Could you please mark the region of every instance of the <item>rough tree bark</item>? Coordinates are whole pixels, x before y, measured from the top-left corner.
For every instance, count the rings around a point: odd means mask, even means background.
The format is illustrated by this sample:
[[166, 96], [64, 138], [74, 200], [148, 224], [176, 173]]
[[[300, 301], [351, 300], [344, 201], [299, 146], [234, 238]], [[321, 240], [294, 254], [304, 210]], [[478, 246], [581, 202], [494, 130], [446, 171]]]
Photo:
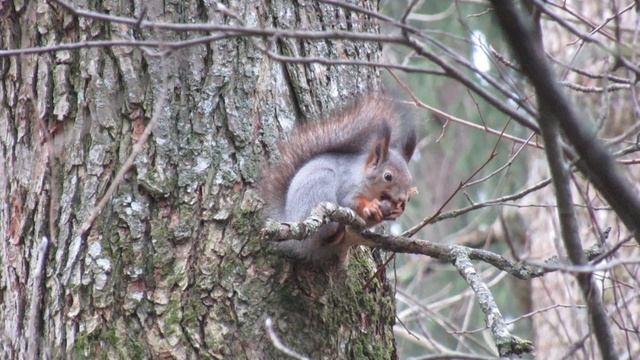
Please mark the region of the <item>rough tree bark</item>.
[[[395, 350], [392, 329], [395, 314], [393, 296], [383, 274], [365, 289], [364, 285], [375, 272], [375, 260], [369, 250], [357, 249], [346, 271], [328, 275], [303, 270], [293, 273], [289, 262], [266, 250], [256, 236], [261, 224], [259, 199], [254, 189], [264, 158], [277, 157], [275, 142], [298, 119], [312, 119], [377, 84], [378, 74], [374, 69], [276, 63], [258, 50], [250, 39], [238, 38], [187, 48], [163, 58], [142, 50], [121, 47], [84, 49], [0, 59], [0, 231], [2, 242], [0, 250], [0, 358], [223, 358], [282, 358], [263, 329], [266, 317], [271, 317], [282, 341], [296, 351], [315, 358], [394, 358]], [[194, 34], [139, 29], [71, 15], [59, 6], [43, 1], [0, 2], [0, 48], [22, 48], [98, 39], [138, 39], [185, 40]], [[362, 15], [312, 2], [270, 1], [229, 1], [225, 6], [249, 25], [266, 27], [379, 31]], [[237, 24], [234, 18], [219, 12], [211, 2], [142, 1], [77, 1], [76, 6], [121, 16], [137, 17], [146, 7], [146, 19], [169, 22]], [[276, 40], [273, 49], [284, 55], [377, 60], [381, 50], [377, 43]], [[79, 235], [79, 228], [104, 193], [151, 117], [165, 86], [167, 101], [159, 108], [158, 123], [134, 165], [85, 238]], [[363, 6], [375, 9], [377, 1], [360, 1]]]

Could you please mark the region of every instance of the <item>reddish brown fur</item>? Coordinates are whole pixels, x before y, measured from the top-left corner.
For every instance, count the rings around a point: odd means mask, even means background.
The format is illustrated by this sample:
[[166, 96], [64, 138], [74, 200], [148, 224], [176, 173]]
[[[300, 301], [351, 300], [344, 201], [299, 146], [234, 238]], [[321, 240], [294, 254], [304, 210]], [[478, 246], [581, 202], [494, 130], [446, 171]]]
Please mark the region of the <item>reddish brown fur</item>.
[[375, 131], [371, 131], [384, 120], [393, 128], [398, 119], [398, 114], [392, 102], [379, 95], [362, 98], [343, 109], [335, 112], [329, 117], [320, 121], [314, 121], [294, 128], [289, 135], [288, 139], [279, 143], [278, 147], [281, 153], [282, 159], [279, 163], [269, 165], [263, 169], [260, 190], [263, 197], [267, 203], [269, 214], [273, 216], [283, 209], [289, 184], [296, 172], [307, 161], [323, 153], [353, 153], [360, 152], [364, 149]]

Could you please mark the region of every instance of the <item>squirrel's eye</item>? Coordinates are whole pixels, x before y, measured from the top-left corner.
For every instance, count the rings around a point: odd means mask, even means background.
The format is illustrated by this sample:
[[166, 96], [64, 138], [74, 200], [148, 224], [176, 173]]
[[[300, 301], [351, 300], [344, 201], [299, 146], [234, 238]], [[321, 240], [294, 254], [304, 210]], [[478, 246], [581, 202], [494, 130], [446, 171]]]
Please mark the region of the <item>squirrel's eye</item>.
[[393, 175], [389, 172], [385, 172], [383, 176], [385, 181], [389, 182], [393, 180]]

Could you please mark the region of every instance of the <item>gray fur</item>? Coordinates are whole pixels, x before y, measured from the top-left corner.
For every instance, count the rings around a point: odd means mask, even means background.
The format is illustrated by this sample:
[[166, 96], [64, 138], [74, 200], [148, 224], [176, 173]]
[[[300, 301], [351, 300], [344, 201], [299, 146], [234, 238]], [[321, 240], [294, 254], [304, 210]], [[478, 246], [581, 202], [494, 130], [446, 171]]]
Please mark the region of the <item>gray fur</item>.
[[[411, 193], [411, 176], [406, 165], [416, 147], [415, 129], [411, 120], [402, 124], [398, 115], [391, 103], [376, 96], [358, 100], [350, 107], [334, 113], [327, 119], [303, 125], [294, 129], [287, 140], [279, 144], [282, 161], [265, 167], [260, 187], [261, 194], [266, 201], [266, 214], [276, 220], [285, 222], [306, 220], [313, 208], [322, 202], [330, 202], [353, 209], [370, 224], [374, 225], [387, 218], [394, 218], [400, 215]], [[347, 258], [349, 247], [364, 242], [358, 235], [345, 230], [342, 224], [330, 223], [321, 227], [319, 231], [303, 241], [293, 239], [271, 244], [286, 255], [324, 268], [343, 263]]]
[[[294, 176], [288, 189], [282, 221], [301, 221], [309, 216], [313, 208], [323, 201], [335, 203], [341, 206], [353, 208], [352, 200], [356, 194], [355, 190], [361, 188], [361, 182], [365, 179], [363, 166], [367, 154], [323, 154], [307, 162]], [[348, 250], [353, 244], [346, 240], [331, 242], [334, 236], [343, 225], [335, 223], [323, 225], [318, 232], [303, 241], [295, 240], [288, 240], [275, 244], [276, 248], [291, 257], [323, 267], [339, 263], [345, 260]]]

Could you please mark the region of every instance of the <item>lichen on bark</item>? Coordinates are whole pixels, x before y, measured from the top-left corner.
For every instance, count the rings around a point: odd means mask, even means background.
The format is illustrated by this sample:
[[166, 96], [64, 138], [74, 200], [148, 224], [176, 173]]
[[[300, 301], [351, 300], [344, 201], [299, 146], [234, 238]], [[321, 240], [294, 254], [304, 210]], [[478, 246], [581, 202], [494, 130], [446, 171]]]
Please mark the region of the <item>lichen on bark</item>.
[[[264, 160], [277, 159], [276, 142], [297, 121], [308, 121], [377, 85], [378, 74], [375, 69], [335, 67], [313, 64], [279, 64], [258, 50], [250, 39], [234, 38], [179, 50], [162, 59], [137, 48], [91, 48], [0, 60], [3, 77], [0, 94], [1, 215], [0, 232], [10, 234], [2, 243], [0, 276], [2, 297], [0, 315], [4, 328], [2, 359], [26, 355], [27, 341], [19, 330], [27, 315], [24, 309], [34, 301], [26, 284], [34, 280], [29, 268], [42, 235], [52, 239], [45, 268], [41, 339], [37, 345], [39, 357], [118, 358], [281, 358], [263, 329], [265, 315], [274, 318], [275, 329], [286, 343], [314, 358], [391, 358], [395, 356], [392, 328], [394, 321], [393, 295], [383, 275], [365, 288], [377, 265], [368, 249], [356, 249], [347, 268], [336, 274], [316, 273], [303, 268], [296, 272], [288, 261], [274, 254], [259, 241], [261, 201], [254, 189]], [[0, 25], [2, 47], [15, 48], [114, 38], [184, 40], [193, 34], [132, 27], [72, 15], [54, 3], [11, 4]], [[246, 23], [266, 27], [378, 31], [366, 17], [321, 3], [281, 1], [265, 2], [230, 1], [226, 8], [242, 16]], [[76, 7], [136, 18], [145, 7], [148, 20], [189, 23], [202, 22], [234, 24], [234, 19], [203, 3], [105, 1], [98, 3], [76, 2]], [[279, 40], [277, 50], [307, 56], [378, 58], [381, 47], [374, 43]], [[117, 190], [85, 237], [78, 230], [109, 185], [153, 116], [158, 119], [151, 136]], [[167, 101], [154, 113], [165, 87]]]

